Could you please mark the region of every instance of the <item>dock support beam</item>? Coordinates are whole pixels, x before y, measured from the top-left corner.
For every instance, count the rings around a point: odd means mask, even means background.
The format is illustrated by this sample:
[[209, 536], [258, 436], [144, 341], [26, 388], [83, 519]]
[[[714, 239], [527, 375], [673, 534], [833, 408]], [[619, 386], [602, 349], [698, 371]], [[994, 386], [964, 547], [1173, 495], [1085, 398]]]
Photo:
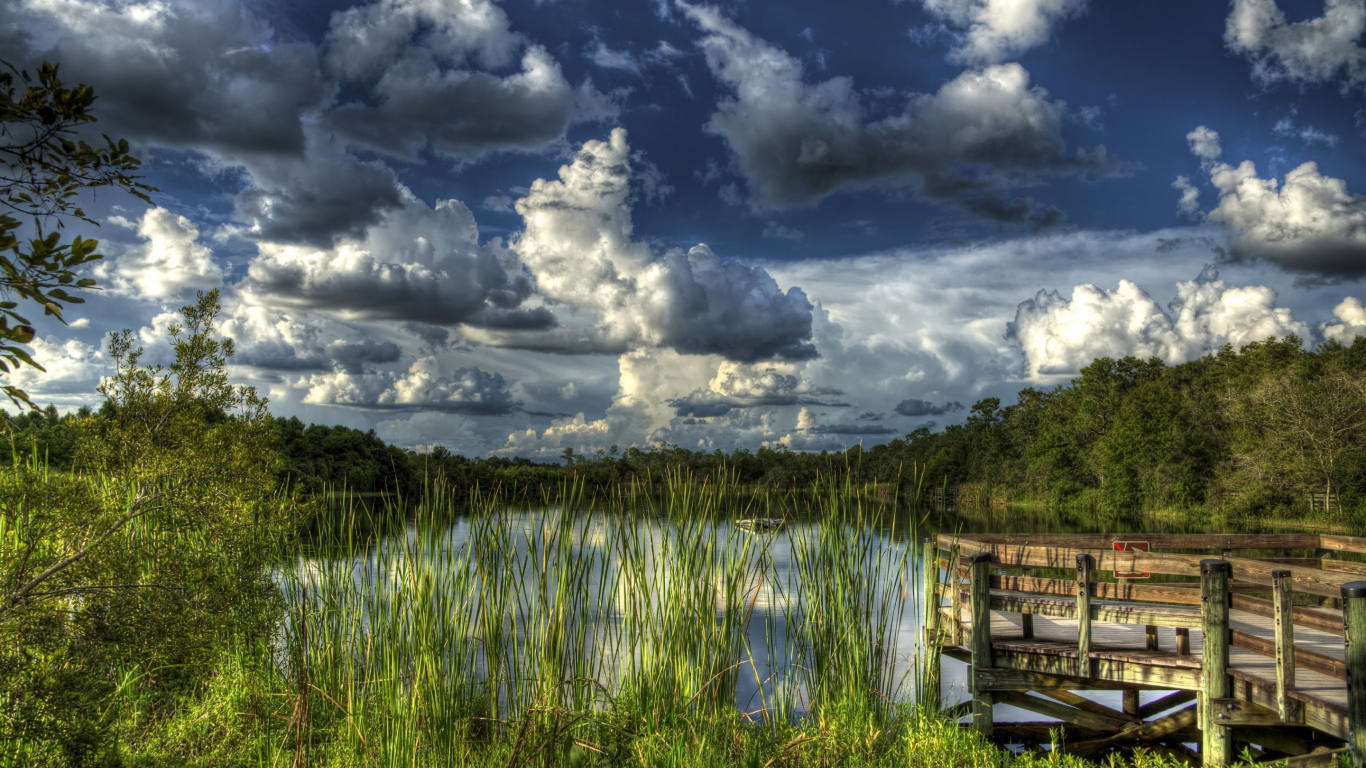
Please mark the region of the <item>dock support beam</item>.
[[1232, 729], [1219, 723], [1212, 700], [1227, 698], [1232, 694], [1228, 673], [1230, 641], [1229, 617], [1230, 609], [1230, 565], [1226, 560], [1206, 559], [1201, 561], [1202, 649], [1202, 756], [1204, 766], [1226, 766], [1234, 761], [1234, 747]]
[[942, 705], [940, 694], [940, 649], [941, 645], [940, 630], [941, 604], [939, 593], [939, 569], [938, 546], [934, 538], [925, 538], [922, 547], [922, 577], [924, 584], [923, 623], [925, 631], [923, 661], [925, 668], [919, 694], [919, 703], [930, 711], [938, 712]]
[[990, 691], [982, 690], [977, 681], [977, 671], [992, 668], [991, 614], [990, 609], [990, 570], [992, 555], [988, 553], [979, 553], [970, 560], [970, 579], [969, 596], [970, 600], [972, 677], [971, 681], [972, 705], [972, 722], [975, 729], [985, 737], [991, 737], [994, 729], [993, 703], [995, 699]]
[[1089, 655], [1091, 636], [1090, 588], [1093, 557], [1088, 554], [1078, 554], [1076, 558], [1077, 571], [1076, 588], [1077, 592], [1076, 615], [1078, 626], [1078, 652], [1076, 672], [1077, 677], [1091, 677], [1091, 668]]
[[1343, 607], [1345, 662], [1347, 677], [1347, 707], [1349, 736], [1348, 743], [1353, 765], [1359, 768], [1366, 766], [1366, 581], [1354, 581], [1341, 585], [1341, 596]]
[[1295, 689], [1295, 657], [1293, 619], [1293, 583], [1292, 572], [1288, 570], [1277, 570], [1272, 572], [1273, 588], [1273, 612], [1277, 681], [1277, 710], [1282, 721], [1288, 723], [1298, 722], [1298, 702], [1290, 698], [1289, 693]]

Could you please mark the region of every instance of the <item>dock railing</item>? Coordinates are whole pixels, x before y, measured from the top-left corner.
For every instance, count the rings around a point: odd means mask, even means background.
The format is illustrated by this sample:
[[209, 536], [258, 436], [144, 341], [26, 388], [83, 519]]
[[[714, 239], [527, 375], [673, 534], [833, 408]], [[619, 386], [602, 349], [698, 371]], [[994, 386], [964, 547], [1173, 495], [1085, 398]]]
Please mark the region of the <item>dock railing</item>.
[[[1291, 766], [1330, 765], [1339, 755], [1349, 755], [1355, 765], [1366, 766], [1366, 564], [1343, 557], [1366, 553], [1366, 539], [1322, 534], [964, 534], [925, 541], [926, 605], [926, 634], [943, 654], [970, 663], [971, 726], [988, 737], [1036, 748], [1050, 741], [1043, 723], [996, 724], [992, 705], [1001, 703], [1060, 720], [1078, 737], [1062, 747], [1083, 756], [1142, 746], [1211, 765], [1226, 765], [1245, 750], [1270, 761], [1286, 759]], [[1123, 709], [1105, 708], [1075, 691], [1122, 690]], [[1139, 691], [1172, 690], [1172, 694], [1140, 706]]]

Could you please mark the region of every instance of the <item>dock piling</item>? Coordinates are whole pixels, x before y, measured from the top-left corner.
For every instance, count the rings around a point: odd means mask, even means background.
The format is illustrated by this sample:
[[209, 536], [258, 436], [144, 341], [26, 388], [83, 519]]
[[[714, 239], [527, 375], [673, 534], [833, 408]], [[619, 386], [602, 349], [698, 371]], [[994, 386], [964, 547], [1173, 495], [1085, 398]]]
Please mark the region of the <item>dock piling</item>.
[[1293, 573], [1288, 570], [1277, 570], [1272, 572], [1273, 588], [1273, 611], [1277, 690], [1276, 694], [1278, 714], [1284, 723], [1298, 722], [1298, 704], [1288, 695], [1296, 686], [1295, 673], [1296, 669], [1293, 622]]
[[1230, 642], [1229, 613], [1230, 609], [1230, 564], [1224, 559], [1205, 559], [1200, 562], [1201, 584], [1202, 651], [1202, 754], [1204, 766], [1228, 766], [1234, 759], [1233, 735], [1230, 726], [1220, 725], [1214, 709], [1213, 700], [1227, 698], [1232, 693], [1228, 674]]
[[1340, 587], [1343, 610], [1345, 657], [1347, 680], [1348, 743], [1353, 765], [1357, 768], [1366, 767], [1366, 581], [1352, 581]]
[[1077, 573], [1076, 586], [1077, 593], [1076, 614], [1078, 625], [1078, 650], [1076, 674], [1079, 677], [1090, 677], [1091, 614], [1090, 610], [1091, 572], [1095, 560], [1090, 554], [1078, 554], [1076, 558]]
[[990, 567], [993, 559], [990, 553], [979, 553], [969, 561], [970, 577], [969, 595], [971, 622], [971, 646], [972, 674], [971, 685], [973, 725], [983, 736], [992, 736], [994, 722], [992, 706], [994, 702], [993, 694], [978, 685], [978, 671], [992, 667], [991, 615], [990, 604]]

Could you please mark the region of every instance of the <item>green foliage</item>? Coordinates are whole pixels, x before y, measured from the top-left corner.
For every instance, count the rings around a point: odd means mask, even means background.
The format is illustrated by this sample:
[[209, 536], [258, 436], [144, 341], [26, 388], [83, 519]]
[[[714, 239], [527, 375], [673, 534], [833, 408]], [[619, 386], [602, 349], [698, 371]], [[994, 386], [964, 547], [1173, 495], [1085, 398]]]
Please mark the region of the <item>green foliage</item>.
[[[106, 147], [94, 147], [74, 138], [79, 127], [96, 119], [89, 111], [96, 97], [89, 86], [63, 87], [56, 66], [45, 62], [34, 77], [0, 60], [0, 94], [0, 204], [10, 210], [0, 215], [0, 375], [24, 364], [43, 370], [20, 345], [30, 343], [36, 331], [20, 310], [20, 302], [32, 302], [43, 308], [44, 314], [64, 323], [63, 306], [85, 301], [69, 291], [93, 289], [96, 281], [81, 274], [81, 268], [100, 258], [97, 241], [78, 236], [64, 242], [60, 230], [64, 217], [98, 225], [77, 204], [83, 190], [115, 186], [150, 204], [148, 193], [158, 190], [138, 181], [139, 160], [129, 154], [128, 142], [104, 137]], [[9, 384], [0, 388], [14, 403], [35, 407], [23, 391]], [[33, 237], [22, 239], [19, 232], [25, 218], [33, 225]], [[45, 232], [48, 222], [55, 218], [59, 228]]]
[[146, 700], [153, 718], [167, 714], [156, 699], [176, 700], [208, 679], [229, 644], [271, 638], [278, 615], [278, 596], [268, 571], [279, 541], [298, 524], [287, 504], [275, 492], [275, 425], [255, 391], [228, 385], [225, 368], [232, 344], [212, 337], [218, 297], [212, 292], [182, 310], [184, 322], [169, 329], [176, 359], [168, 368], [143, 365], [128, 333], [116, 334], [111, 346], [117, 365], [115, 375], [100, 388], [109, 400], [98, 414], [78, 416], [73, 423], [77, 472], [53, 471], [38, 458], [18, 459], [0, 475], [0, 669], [7, 683], [0, 695], [0, 740], [12, 753], [1, 757], [36, 766], [113, 764], [121, 722], [109, 708], [118, 691], [133, 686], [150, 692]]

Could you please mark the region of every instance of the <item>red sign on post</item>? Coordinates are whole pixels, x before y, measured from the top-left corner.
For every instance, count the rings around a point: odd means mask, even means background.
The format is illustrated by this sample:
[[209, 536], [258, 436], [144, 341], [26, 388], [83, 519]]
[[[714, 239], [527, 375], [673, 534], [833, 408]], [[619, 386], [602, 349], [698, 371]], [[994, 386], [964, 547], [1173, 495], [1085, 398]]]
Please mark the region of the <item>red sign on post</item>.
[[[1113, 549], [1118, 552], [1150, 552], [1150, 543], [1146, 541], [1113, 541]], [[1150, 577], [1150, 573], [1146, 572], [1125, 572], [1115, 571], [1115, 578], [1138, 579], [1145, 579]]]

